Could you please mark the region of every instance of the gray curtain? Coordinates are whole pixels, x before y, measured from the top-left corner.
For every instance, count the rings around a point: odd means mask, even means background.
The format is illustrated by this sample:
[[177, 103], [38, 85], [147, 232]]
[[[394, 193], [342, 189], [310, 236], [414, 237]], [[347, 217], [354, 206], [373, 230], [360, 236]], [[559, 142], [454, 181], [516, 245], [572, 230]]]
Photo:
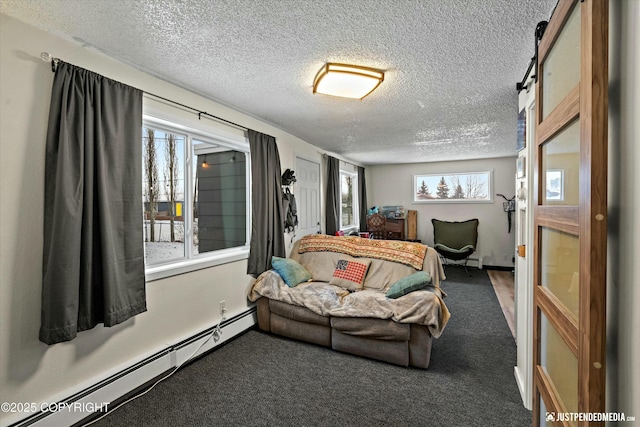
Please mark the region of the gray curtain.
[[73, 339], [79, 331], [90, 329], [100, 323], [110, 326], [120, 323], [139, 313], [146, 311], [142, 208], [142, 91], [64, 62], [59, 62], [53, 82], [46, 147], [45, 177], [42, 312], [39, 339], [48, 345]]
[[366, 190], [365, 171], [364, 167], [357, 166], [358, 186], [359, 213], [359, 221], [360, 231], [367, 231], [367, 225], [366, 221], [368, 209], [367, 204]]
[[247, 273], [254, 277], [271, 268], [271, 256], [285, 257], [284, 230], [284, 214], [282, 208], [281, 171], [279, 152], [274, 137], [248, 129], [248, 137], [250, 146], [252, 187], [252, 224], [250, 248]]
[[334, 235], [339, 230], [340, 224], [339, 218], [340, 208], [339, 203], [341, 203], [340, 180], [339, 160], [331, 156], [327, 156], [327, 182], [326, 205], [326, 210], [325, 214], [326, 218], [326, 227], [325, 232], [329, 235]]

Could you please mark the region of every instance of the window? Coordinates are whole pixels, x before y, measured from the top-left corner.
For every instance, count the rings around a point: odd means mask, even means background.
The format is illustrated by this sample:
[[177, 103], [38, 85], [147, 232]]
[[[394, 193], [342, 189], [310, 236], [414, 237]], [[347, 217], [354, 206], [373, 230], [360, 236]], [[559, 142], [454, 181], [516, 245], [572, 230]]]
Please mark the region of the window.
[[341, 183], [340, 223], [340, 229], [343, 230], [349, 228], [353, 228], [358, 226], [357, 197], [357, 174], [344, 171], [340, 171]]
[[413, 176], [413, 203], [432, 203], [436, 202], [463, 203], [492, 202], [492, 172], [488, 171], [486, 172], [458, 173], [436, 174], [422, 174]]
[[234, 141], [215, 135], [201, 133], [177, 124], [145, 116], [143, 124], [143, 173], [144, 235], [147, 276], [152, 272], [152, 279], [185, 272], [215, 264], [226, 255], [238, 255], [238, 250], [247, 250], [250, 230], [249, 163], [249, 148], [246, 142]]

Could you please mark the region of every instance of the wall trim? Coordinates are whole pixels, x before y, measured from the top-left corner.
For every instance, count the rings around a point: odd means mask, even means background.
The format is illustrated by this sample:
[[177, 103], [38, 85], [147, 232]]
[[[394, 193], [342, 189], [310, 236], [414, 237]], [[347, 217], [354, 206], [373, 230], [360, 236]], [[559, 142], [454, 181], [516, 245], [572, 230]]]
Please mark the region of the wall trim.
[[[215, 325], [175, 343], [116, 373], [64, 399], [54, 403], [47, 403], [48, 407], [25, 418], [7, 426], [12, 427], [64, 425], [73, 425], [91, 421], [104, 412], [91, 413], [66, 409], [76, 406], [96, 405], [107, 401], [109, 410], [113, 409], [120, 403], [153, 383], [180, 364], [184, 364], [182, 367], [211, 352], [250, 329], [257, 324], [257, 308], [253, 306], [246, 310], [222, 322], [220, 326], [222, 333], [219, 341], [209, 340], [193, 356], [190, 361], [186, 361], [211, 334], [215, 330]], [[65, 408], [56, 411], [55, 408]]]
[[527, 386], [526, 381], [522, 373], [520, 368], [518, 366], [514, 366], [514, 375], [520, 394], [523, 399], [523, 404], [527, 410], [531, 410], [531, 405], [527, 405], [527, 403], [523, 397], [527, 394], [526, 388]]

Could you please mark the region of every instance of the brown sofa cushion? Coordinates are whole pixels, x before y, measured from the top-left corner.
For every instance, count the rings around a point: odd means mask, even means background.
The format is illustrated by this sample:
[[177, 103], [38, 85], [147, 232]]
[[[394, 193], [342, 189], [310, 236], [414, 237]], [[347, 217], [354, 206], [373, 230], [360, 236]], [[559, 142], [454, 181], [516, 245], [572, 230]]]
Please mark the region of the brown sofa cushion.
[[398, 323], [387, 319], [359, 318], [347, 317], [331, 317], [331, 324], [332, 328], [339, 330], [343, 333], [349, 335], [373, 338], [381, 340], [408, 341], [410, 338], [410, 325]]
[[302, 322], [328, 326], [330, 325], [329, 317], [319, 315], [304, 307], [297, 306], [274, 300], [269, 300], [270, 312], [276, 314], [282, 317]]
[[[294, 250], [292, 250], [291, 257], [292, 259], [296, 259], [302, 266], [310, 272], [314, 281], [330, 282], [337, 263], [340, 259], [353, 260], [356, 259], [347, 255], [331, 252], [307, 253], [299, 254]], [[293, 249], [297, 248], [297, 241]]]
[[271, 317], [270, 321], [271, 327], [271, 332], [291, 338], [300, 340], [328, 347], [331, 347], [331, 328], [327, 326], [296, 321], [271, 313]]
[[368, 337], [355, 336], [345, 334], [336, 329], [331, 329], [331, 347], [335, 350], [383, 361], [403, 366], [409, 366], [409, 360], [408, 341], [396, 341], [380, 340]]

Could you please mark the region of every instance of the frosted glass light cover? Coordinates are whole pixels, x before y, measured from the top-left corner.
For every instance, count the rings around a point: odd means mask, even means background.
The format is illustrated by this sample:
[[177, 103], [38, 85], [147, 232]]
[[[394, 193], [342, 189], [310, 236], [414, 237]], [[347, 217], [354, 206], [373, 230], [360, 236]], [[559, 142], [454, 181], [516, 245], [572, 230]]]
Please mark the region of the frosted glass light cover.
[[384, 75], [381, 71], [363, 67], [359, 67], [340, 64], [334, 64], [328, 63], [321, 69], [316, 77], [314, 84], [314, 93], [318, 93], [335, 96], [357, 99], [362, 99], [370, 93], [383, 81]]

